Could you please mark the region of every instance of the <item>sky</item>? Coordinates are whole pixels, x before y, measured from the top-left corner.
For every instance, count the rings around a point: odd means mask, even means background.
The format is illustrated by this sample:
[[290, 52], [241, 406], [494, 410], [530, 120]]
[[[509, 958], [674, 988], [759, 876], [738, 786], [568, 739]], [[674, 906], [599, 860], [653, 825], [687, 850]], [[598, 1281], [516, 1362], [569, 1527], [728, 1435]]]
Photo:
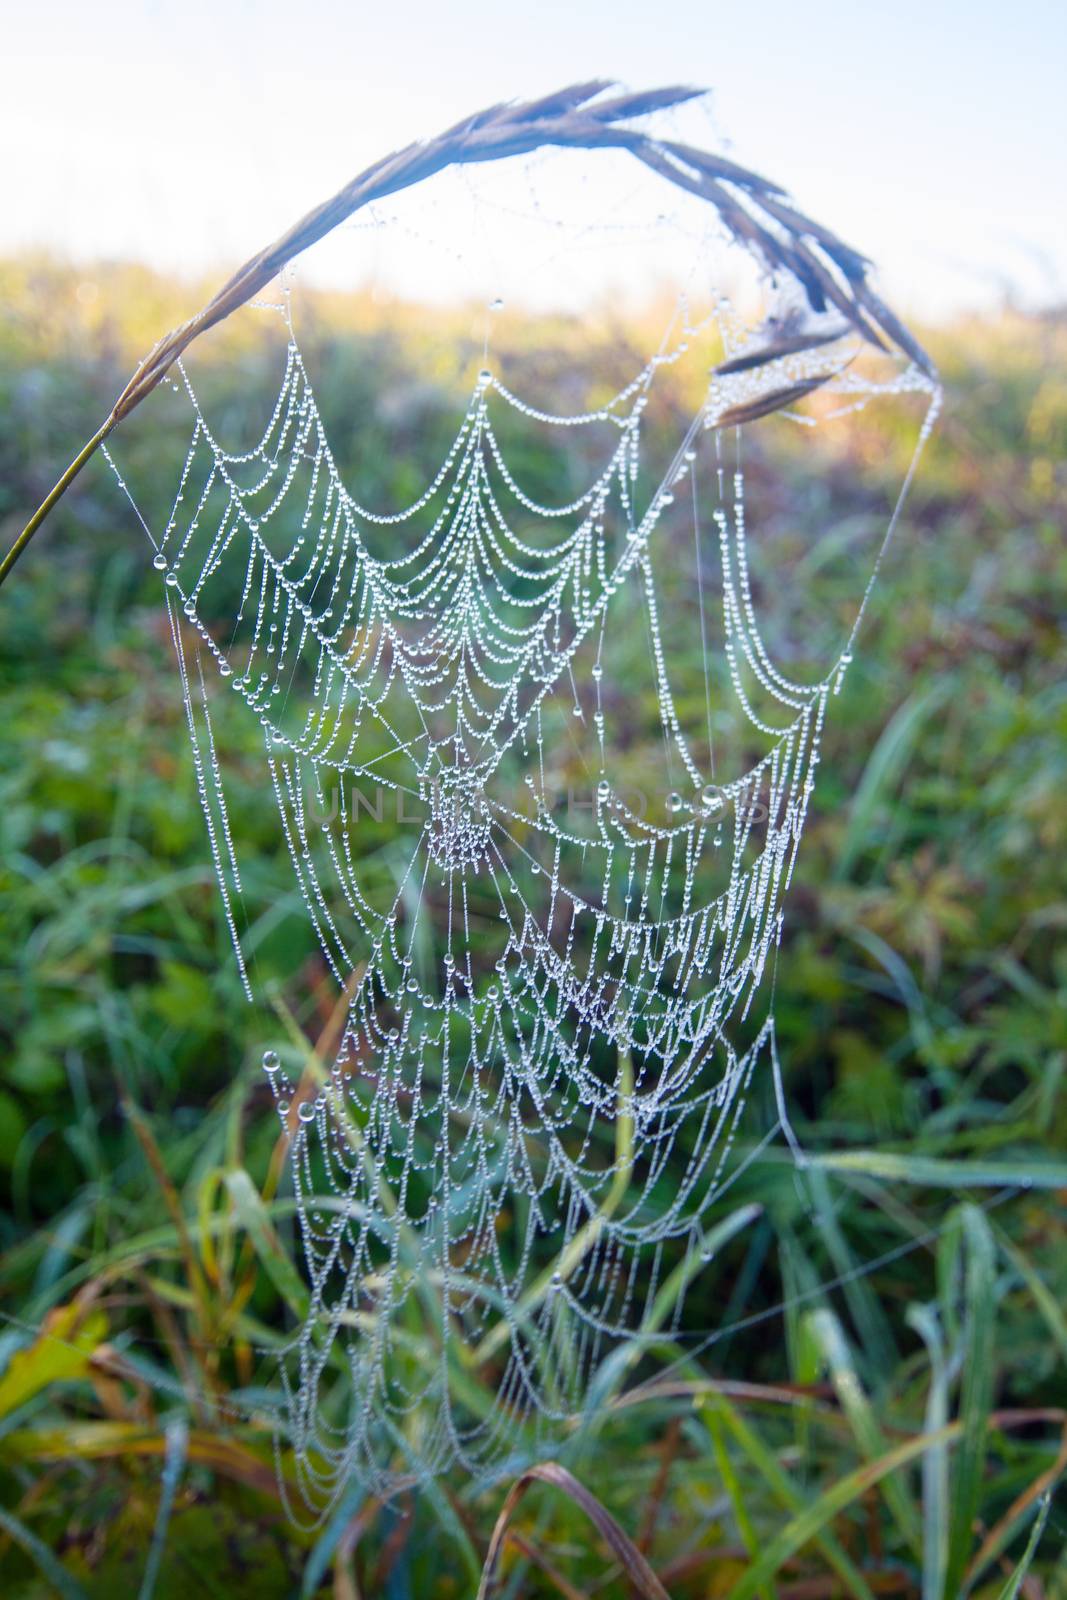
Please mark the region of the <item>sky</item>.
[[605, 75], [637, 88], [681, 81], [711, 87], [713, 127], [734, 158], [783, 182], [802, 206], [877, 260], [884, 288], [903, 313], [936, 318], [997, 304], [1006, 293], [1033, 305], [1067, 299], [1067, 7], [1055, 0], [808, 0], [723, 4], [715, 0], [447, 0], [213, 0], [32, 0], [8, 11], [0, 99], [0, 252], [43, 246], [75, 259], [134, 258], [177, 273], [229, 270], [374, 159], [496, 100], [541, 94], [573, 80]]

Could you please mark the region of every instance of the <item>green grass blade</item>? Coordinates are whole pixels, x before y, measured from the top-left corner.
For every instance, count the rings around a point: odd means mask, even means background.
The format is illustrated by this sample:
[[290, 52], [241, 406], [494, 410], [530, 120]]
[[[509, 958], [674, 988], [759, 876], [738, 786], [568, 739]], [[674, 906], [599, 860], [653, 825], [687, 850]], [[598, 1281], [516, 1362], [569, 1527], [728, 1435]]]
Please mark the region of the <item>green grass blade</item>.
[[1042, 1502], [1024, 1553], [1019, 1563], [998, 1596], [996, 1600], [1017, 1600], [1022, 1584], [1030, 1569], [1049, 1514], [1051, 1500], [1051, 1496], [1047, 1495]]
[[[809, 1505], [803, 1507], [769, 1543], [758, 1560], [744, 1575], [731, 1593], [730, 1600], [757, 1600], [760, 1588], [779, 1571], [783, 1563], [810, 1542], [825, 1543], [827, 1525], [886, 1476], [907, 1466], [936, 1444], [958, 1436], [959, 1426], [950, 1424], [940, 1435], [920, 1435], [895, 1448], [874, 1462], [865, 1464], [834, 1484]], [[851, 1580], [854, 1594], [869, 1595], [871, 1591], [854, 1567]]]
[[1067, 1162], [1041, 1160], [1011, 1162], [943, 1159], [872, 1150], [855, 1150], [810, 1156], [811, 1165], [820, 1169], [845, 1175], [856, 1173], [864, 1176], [931, 1187], [945, 1187], [955, 1190], [973, 1187], [1067, 1188]]
[[361, 1483], [352, 1483], [330, 1517], [323, 1532], [312, 1549], [303, 1570], [300, 1591], [301, 1600], [311, 1600], [322, 1584], [342, 1538], [353, 1518], [358, 1514], [366, 1500], [366, 1491]]
[[394, 1424], [387, 1423], [388, 1430], [412, 1470], [412, 1480], [424, 1502], [440, 1526], [444, 1534], [458, 1552], [462, 1563], [475, 1589], [480, 1584], [483, 1570], [482, 1559], [473, 1543], [468, 1529], [458, 1514], [445, 1490], [441, 1480], [422, 1471], [417, 1447], [403, 1436]]
[[965, 1352], [960, 1408], [962, 1436], [956, 1467], [950, 1517], [944, 1600], [957, 1600], [963, 1592], [963, 1580], [973, 1544], [973, 1530], [979, 1507], [989, 1414], [992, 1406], [994, 1379], [994, 1243], [987, 1219], [977, 1207], [965, 1205], [958, 1210], [961, 1248], [965, 1246], [964, 1285], [965, 1311], [963, 1332]]
[[912, 697], [897, 710], [883, 731], [870, 755], [854, 793], [845, 834], [834, 875], [839, 880], [846, 878], [870, 835], [872, 822], [879, 802], [901, 778], [926, 720], [943, 700], [946, 690], [941, 682], [935, 682], [930, 688]]
[[41, 1324], [32, 1342], [14, 1352], [6, 1370], [0, 1378], [0, 1419], [16, 1411], [35, 1395], [54, 1383], [82, 1379], [87, 1375], [92, 1356], [107, 1337], [108, 1325], [105, 1315], [100, 1310], [92, 1310], [85, 1316], [77, 1302], [55, 1309]]
[[829, 1255], [842, 1288], [852, 1321], [862, 1345], [867, 1372], [877, 1377], [894, 1369], [900, 1360], [887, 1315], [865, 1276], [857, 1270], [858, 1264], [839, 1223], [826, 1174], [814, 1169], [808, 1175], [816, 1212], [819, 1238]]
[[[863, 1455], [868, 1460], [876, 1460], [887, 1451], [887, 1442], [859, 1378], [847, 1340], [838, 1318], [829, 1309], [818, 1309], [809, 1316], [808, 1323], [829, 1370], [836, 1394]], [[882, 1480], [880, 1488], [903, 1540], [917, 1558], [921, 1557], [923, 1536], [920, 1518], [903, 1477], [893, 1475]]]
[[[929, 1449], [922, 1459], [923, 1510], [923, 1600], [942, 1600], [947, 1554], [949, 1480], [948, 1445], [939, 1444]], [[925, 1418], [925, 1430], [932, 1435], [940, 1434], [947, 1424], [949, 1407], [949, 1378], [940, 1326], [934, 1310], [925, 1306], [911, 1306], [907, 1314], [907, 1321], [923, 1339], [930, 1357], [931, 1375]]]
[[751, 1225], [764, 1212], [761, 1203], [748, 1202], [710, 1226], [703, 1236], [700, 1249], [692, 1249], [662, 1284], [640, 1327], [633, 1336], [609, 1353], [590, 1381], [584, 1411], [593, 1425], [601, 1418], [633, 1367], [654, 1348], [652, 1341], [662, 1328], [691, 1279], [707, 1265], [703, 1256], [714, 1256], [732, 1239]]
[[[717, 1468], [732, 1504], [739, 1533], [750, 1560], [756, 1560], [759, 1549], [759, 1540], [748, 1513], [744, 1492], [725, 1443], [721, 1421], [715, 1410], [710, 1410], [707, 1421]], [[777, 1592], [775, 1586], [769, 1583], [760, 1593], [760, 1600], [774, 1600]]]
[[[824, 1503], [825, 1495], [812, 1506], [807, 1505], [777, 1461], [776, 1457], [730, 1403], [723, 1396], [713, 1396], [704, 1401], [704, 1408], [715, 1408], [754, 1467], [765, 1480], [776, 1498], [794, 1516], [789, 1526], [810, 1517], [813, 1510]], [[873, 1600], [873, 1594], [858, 1568], [825, 1525], [836, 1512], [836, 1507], [826, 1518], [815, 1521], [811, 1529], [800, 1542], [815, 1541], [830, 1565], [844, 1581], [855, 1600]], [[790, 1546], [774, 1564], [766, 1565], [766, 1555], [744, 1576], [741, 1587], [731, 1595], [731, 1600], [741, 1600], [742, 1588], [748, 1600], [754, 1600], [779, 1569], [781, 1562], [798, 1546]]]
[[1067, 1362], [1067, 1319], [1058, 1301], [1037, 1269], [1028, 1259], [1000, 1229], [995, 1229], [995, 1235], [1000, 1248], [1025, 1283], [1059, 1350], [1062, 1358]]
[[509, 1316], [500, 1319], [481, 1339], [471, 1353], [471, 1364], [477, 1368], [507, 1346], [513, 1337], [513, 1319], [526, 1319], [542, 1304], [555, 1282], [568, 1280], [595, 1246], [608, 1222], [624, 1199], [631, 1180], [634, 1156], [633, 1067], [629, 1052], [620, 1050], [618, 1065], [619, 1074], [615, 1128], [615, 1170], [610, 1185], [600, 1205], [565, 1243], [555, 1259], [547, 1264], [528, 1286]]
[[303, 1319], [308, 1314], [309, 1302], [308, 1293], [296, 1267], [286, 1252], [271, 1222], [259, 1193], [246, 1171], [238, 1169], [227, 1174], [225, 1180], [239, 1224], [247, 1231], [257, 1255], [271, 1281], [284, 1301], [298, 1318]]
[[34, 1560], [42, 1573], [63, 1600], [88, 1600], [87, 1592], [38, 1537], [10, 1512], [0, 1506], [0, 1528]]
[[188, 1450], [188, 1425], [183, 1417], [169, 1423], [166, 1430], [166, 1441], [160, 1500], [151, 1544], [138, 1600], [152, 1600], [158, 1579], [169, 1525]]
[[763, 1213], [762, 1203], [748, 1202], [709, 1227], [702, 1237], [699, 1248], [692, 1249], [662, 1284], [638, 1331], [635, 1341], [639, 1349], [641, 1340], [659, 1331], [674, 1310], [680, 1296], [697, 1273], [706, 1268], [708, 1262], [738, 1234], [748, 1228]]

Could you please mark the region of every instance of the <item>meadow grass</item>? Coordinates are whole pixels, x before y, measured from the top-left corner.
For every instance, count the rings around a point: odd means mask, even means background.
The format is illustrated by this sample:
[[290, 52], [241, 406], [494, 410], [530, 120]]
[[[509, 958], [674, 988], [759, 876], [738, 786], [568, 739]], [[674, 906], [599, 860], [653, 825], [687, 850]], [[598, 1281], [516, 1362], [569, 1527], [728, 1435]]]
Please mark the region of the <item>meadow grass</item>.
[[[210, 874], [154, 573], [106, 474], [85, 473], [3, 595], [0, 740], [0, 1170], [7, 1192], [0, 1244], [0, 1576], [10, 1595], [444, 1596], [652, 1594], [649, 1573], [671, 1596], [814, 1600], [821, 1596], [1067, 1596], [1067, 1503], [1054, 1492], [1067, 1456], [1067, 1171], [1063, 1077], [1067, 1059], [1067, 687], [1062, 666], [1067, 587], [1061, 496], [1067, 425], [1067, 325], [1010, 314], [929, 334], [948, 400], [824, 746], [822, 777], [789, 905], [777, 1004], [787, 1103], [811, 1166], [797, 1171], [779, 1142], [759, 1153], [716, 1211], [722, 1248], [691, 1285], [681, 1341], [667, 1330], [652, 1354], [622, 1353], [599, 1377], [599, 1412], [539, 1478], [470, 1485], [457, 1475], [380, 1503], [355, 1485], [325, 1529], [303, 1534], [284, 1515], [271, 1445], [271, 1358], [304, 1304], [292, 1203], [258, 1055], [286, 1017], [309, 1049], [329, 1027], [333, 999], [286, 880], [249, 744], [235, 779], [263, 908], [250, 934], [268, 1003], [243, 1002]], [[145, 345], [186, 293], [141, 271], [79, 272], [28, 259], [0, 264], [0, 521], [13, 534]], [[410, 313], [324, 299], [312, 308], [309, 338], [323, 409], [358, 409], [366, 424], [339, 464], [399, 497], [446, 434], [456, 379], [468, 357], [461, 322], [424, 336]], [[788, 525], [771, 528], [759, 581], [774, 638], [796, 628], [784, 595], [803, 587], [808, 617], [844, 615], [840, 573], [817, 557], [826, 504], [786, 459], [775, 466], [793, 484]], [[866, 423], [825, 467], [836, 485], [891, 483], [907, 458], [903, 433]], [[236, 427], [266, 359], [254, 338], [230, 329], [202, 382]], [[131, 418], [127, 456], [164, 494], [184, 447]], [[419, 381], [419, 405], [402, 427], [376, 410], [376, 394]], [[760, 1085], [744, 1131], [749, 1151], [774, 1117], [771, 1084]], [[586, 350], [594, 333], [562, 322], [559, 361]], [[367, 821], [366, 848], [387, 860], [395, 823]], [[496, 1369], [467, 1373], [471, 1406], [485, 1403]], [[656, 762], [650, 733], [634, 741], [635, 772]]]

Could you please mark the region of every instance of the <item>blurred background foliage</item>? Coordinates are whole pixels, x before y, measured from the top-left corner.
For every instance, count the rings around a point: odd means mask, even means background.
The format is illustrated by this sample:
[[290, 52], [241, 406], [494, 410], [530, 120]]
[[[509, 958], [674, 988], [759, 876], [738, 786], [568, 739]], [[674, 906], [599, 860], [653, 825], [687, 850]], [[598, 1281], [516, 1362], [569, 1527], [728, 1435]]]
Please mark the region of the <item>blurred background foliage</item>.
[[[690, 1288], [687, 1325], [722, 1333], [700, 1361], [665, 1347], [673, 1376], [636, 1404], [614, 1403], [560, 1458], [625, 1528], [673, 1596], [1067, 1596], [1067, 1501], [1054, 1499], [1041, 1535], [1034, 1517], [1065, 1461], [1067, 1246], [1064, 1071], [1067, 1064], [1067, 561], [1062, 493], [1067, 431], [1067, 318], [1004, 313], [926, 332], [948, 396], [826, 737], [821, 775], [788, 907], [776, 1006], [787, 1099], [804, 1148], [829, 1159], [798, 1174], [775, 1147], [732, 1189], [722, 1217], [758, 1202], [760, 1219], [734, 1236]], [[290, 891], [271, 806], [249, 748], [234, 782], [259, 914], [249, 935], [270, 1009], [242, 1001], [208, 859], [157, 586], [143, 539], [106, 470], [89, 469], [41, 534], [0, 601], [0, 1304], [0, 1573], [6, 1595], [91, 1594], [473, 1596], [506, 1486], [450, 1480], [381, 1505], [355, 1488], [326, 1529], [304, 1534], [283, 1515], [271, 1450], [270, 1351], [299, 1307], [296, 1246], [274, 1110], [257, 1063], [286, 1009], [311, 1048], [329, 1027], [334, 1000]], [[25, 257], [0, 263], [0, 527], [5, 545], [109, 406], [137, 357], [201, 297], [140, 268], [79, 269]], [[306, 298], [300, 335], [341, 470], [369, 502], [410, 497], [444, 449], [481, 332], [469, 319], [323, 294]], [[786, 603], [802, 589], [806, 616], [847, 617], [841, 574], [820, 559], [830, 485], [855, 512], [899, 483], [910, 449], [904, 429], [871, 413], [855, 423], [815, 481], [785, 452], [751, 469], [785, 486], [785, 512], [755, 533], [754, 572], [772, 643], [818, 654]], [[502, 1595], [646, 1593], [567, 1488], [538, 1483], [514, 1510], [496, 1574]], [[271, 356], [244, 324], [218, 333], [197, 374], [223, 436], [254, 431]], [[187, 437], [154, 416], [124, 426], [123, 462], [165, 509]], [[535, 359], [561, 371], [581, 357], [611, 378], [628, 356], [608, 318], [560, 323]], [[634, 741], [634, 772], [655, 767], [652, 706]], [[746, 1129], [752, 1143], [774, 1117], [767, 1083]], [[367, 852], [389, 850], [389, 819], [365, 822]], [[530, 455], [524, 481], [548, 484], [559, 463]]]

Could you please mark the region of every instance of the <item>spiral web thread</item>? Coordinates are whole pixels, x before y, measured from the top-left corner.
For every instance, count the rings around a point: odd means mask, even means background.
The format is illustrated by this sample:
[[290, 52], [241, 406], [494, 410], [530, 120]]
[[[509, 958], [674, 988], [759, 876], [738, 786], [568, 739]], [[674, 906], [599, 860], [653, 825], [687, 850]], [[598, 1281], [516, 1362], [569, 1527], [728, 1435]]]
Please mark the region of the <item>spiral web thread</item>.
[[[215, 435], [183, 370], [193, 432], [170, 518], [156, 540], [196, 776], [226, 920], [248, 998], [253, 994], [239, 933], [242, 880], [210, 705], [225, 685], [262, 727], [264, 764], [305, 912], [347, 1008], [342, 1044], [316, 1084], [296, 1090], [274, 1050], [263, 1061], [286, 1128], [310, 1294], [309, 1313], [282, 1366], [293, 1456], [305, 1505], [323, 1516], [353, 1474], [379, 1484], [401, 1465], [433, 1473], [457, 1459], [479, 1472], [582, 1408], [591, 1376], [620, 1335], [654, 1331], [670, 1241], [685, 1282], [709, 1254], [706, 1214], [721, 1193], [734, 1134], [759, 1060], [770, 1062], [784, 1124], [767, 977], [782, 933], [782, 909], [813, 790], [825, 713], [850, 663], [856, 628], [819, 682], [800, 684], [775, 665], [759, 631], [748, 568], [742, 430], [722, 423], [820, 379], [832, 416], [887, 393], [926, 397], [916, 456], [937, 411], [937, 386], [911, 362], [877, 383], [848, 366], [858, 340], [839, 323], [815, 346], [745, 363], [759, 343], [723, 302], [693, 327], [684, 321], [619, 394], [581, 415], [555, 415], [528, 404], [485, 367], [441, 467], [412, 505], [390, 514], [359, 505], [341, 481], [288, 314], [284, 376], [264, 435], [250, 451], [230, 454]], [[672, 694], [669, 645], [652, 558], [663, 523], [692, 518], [705, 643], [704, 577], [717, 564], [727, 689], [761, 754], [741, 775], [715, 782], [710, 689], [707, 739], [686, 735]], [[628, 722], [627, 685], [611, 683], [604, 665], [620, 609], [627, 629], [641, 608], [670, 790], [649, 817], [629, 802], [619, 775]], [[721, 342], [741, 359], [712, 379], [666, 465], [647, 481], [642, 421], [656, 386], [690, 347]], [[554, 437], [558, 429], [584, 434], [588, 483], [562, 504], [542, 504], [508, 465], [499, 419]], [[360, 821], [368, 793], [409, 808], [406, 858], [383, 875], [361, 852]], [[577, 731], [590, 747], [591, 800], [579, 819], [559, 814], [552, 770], [555, 753]], [[229, 583], [237, 593], [232, 634], [221, 643], [202, 618], [218, 615]], [[497, 1373], [493, 1405], [472, 1405], [470, 1374]]]

